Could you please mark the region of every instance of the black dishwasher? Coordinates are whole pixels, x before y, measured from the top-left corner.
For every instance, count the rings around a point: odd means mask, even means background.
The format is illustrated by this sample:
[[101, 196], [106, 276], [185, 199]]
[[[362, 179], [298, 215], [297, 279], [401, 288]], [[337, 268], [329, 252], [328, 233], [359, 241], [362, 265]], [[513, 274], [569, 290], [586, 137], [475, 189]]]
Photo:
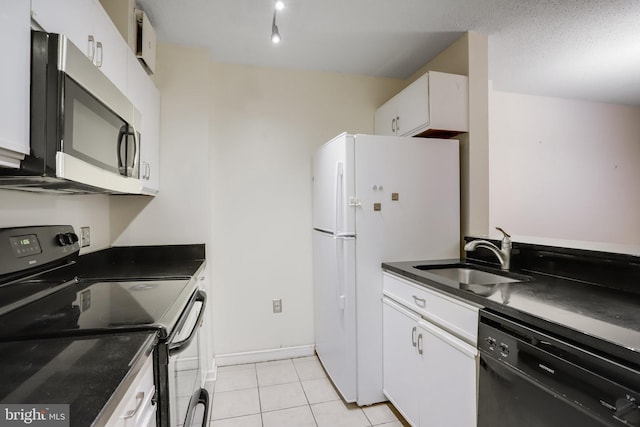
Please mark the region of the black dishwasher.
[[536, 427], [595, 426], [640, 426], [640, 410], [637, 405], [640, 398], [640, 368], [620, 361], [539, 329], [485, 309], [480, 312], [478, 343], [480, 355], [478, 415], [478, 427], [501, 427], [524, 426]]

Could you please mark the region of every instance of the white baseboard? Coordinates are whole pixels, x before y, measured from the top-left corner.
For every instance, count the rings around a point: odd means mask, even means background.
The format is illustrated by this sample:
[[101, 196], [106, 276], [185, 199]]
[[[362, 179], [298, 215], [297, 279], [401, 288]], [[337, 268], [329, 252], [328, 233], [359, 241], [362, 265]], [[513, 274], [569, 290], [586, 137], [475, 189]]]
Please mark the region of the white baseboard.
[[306, 346], [301, 346], [273, 349], [248, 352], [217, 355], [214, 360], [214, 372], [218, 366], [223, 366], [262, 362], [300, 357], [311, 356], [315, 355], [315, 349], [314, 345], [304, 345]]

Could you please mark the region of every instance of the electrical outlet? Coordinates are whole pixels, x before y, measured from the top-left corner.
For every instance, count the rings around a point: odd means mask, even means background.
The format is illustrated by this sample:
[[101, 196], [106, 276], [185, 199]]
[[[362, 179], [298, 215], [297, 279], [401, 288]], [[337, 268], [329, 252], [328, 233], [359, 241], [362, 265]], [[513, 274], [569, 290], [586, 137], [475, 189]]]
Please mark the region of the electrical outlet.
[[87, 310], [91, 307], [91, 293], [90, 289], [88, 289], [80, 293], [81, 299], [81, 312], [83, 312]]
[[282, 311], [282, 300], [280, 299], [274, 299], [273, 302], [273, 313], [281, 313]]
[[85, 247], [90, 246], [90, 228], [91, 227], [87, 226], [85, 227], [81, 227], [81, 247]]

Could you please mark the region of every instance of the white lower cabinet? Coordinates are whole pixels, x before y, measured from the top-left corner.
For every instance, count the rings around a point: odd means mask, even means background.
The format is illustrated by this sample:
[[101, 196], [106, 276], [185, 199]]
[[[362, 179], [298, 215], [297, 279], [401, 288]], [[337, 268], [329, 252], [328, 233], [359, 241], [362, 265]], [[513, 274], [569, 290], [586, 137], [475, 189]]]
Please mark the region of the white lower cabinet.
[[425, 387], [422, 396], [422, 402], [420, 410], [420, 425], [433, 427], [464, 426], [476, 426], [477, 410], [476, 400], [477, 390], [477, 349], [439, 328], [421, 319], [419, 323], [419, 336], [422, 342], [424, 371], [423, 375]]
[[153, 369], [153, 356], [151, 353], [147, 358], [143, 366], [134, 379], [109, 419], [105, 425], [111, 427], [156, 427], [156, 406], [154, 398], [155, 392]]
[[[383, 302], [383, 390], [385, 395], [413, 427], [475, 427], [477, 414], [477, 382], [478, 352], [474, 344], [460, 338], [438, 324], [438, 320], [447, 320], [440, 317], [429, 318], [430, 312], [403, 304], [406, 300], [389, 291], [398, 291], [400, 283], [406, 285], [408, 292], [415, 293], [415, 284], [385, 273], [383, 280], [384, 295]], [[434, 299], [438, 301], [426, 301], [424, 308], [434, 304], [439, 307], [448, 302], [453, 310], [459, 309], [460, 301], [450, 302], [448, 297], [435, 295], [431, 291], [418, 299]], [[477, 307], [469, 306], [477, 315]], [[477, 329], [477, 319], [475, 324], [467, 326]], [[471, 329], [467, 335], [475, 333]]]
[[422, 361], [417, 346], [419, 316], [384, 297], [383, 302], [383, 391], [385, 395], [412, 426], [419, 426], [419, 421], [422, 389], [421, 379], [423, 370]]

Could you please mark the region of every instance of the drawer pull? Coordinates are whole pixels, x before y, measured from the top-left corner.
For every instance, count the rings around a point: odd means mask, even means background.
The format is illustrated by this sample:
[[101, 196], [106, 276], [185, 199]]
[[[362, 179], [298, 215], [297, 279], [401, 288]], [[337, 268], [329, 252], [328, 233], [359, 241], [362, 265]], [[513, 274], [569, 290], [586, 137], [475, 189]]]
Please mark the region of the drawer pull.
[[417, 343], [416, 338], [417, 327], [414, 326], [412, 329], [412, 343], [413, 347], [416, 347]]
[[426, 303], [426, 300], [423, 298], [419, 298], [418, 296], [414, 295], [412, 295], [413, 299], [416, 304], [417, 305], [421, 307], [425, 307]]
[[421, 356], [423, 353], [423, 336], [424, 335], [420, 334], [418, 336], [418, 342], [417, 344], [418, 352]]
[[136, 399], [137, 403], [135, 408], [132, 410], [127, 411], [123, 418], [126, 419], [133, 418], [131, 417], [135, 416], [144, 401], [145, 392], [140, 392], [136, 394]]

